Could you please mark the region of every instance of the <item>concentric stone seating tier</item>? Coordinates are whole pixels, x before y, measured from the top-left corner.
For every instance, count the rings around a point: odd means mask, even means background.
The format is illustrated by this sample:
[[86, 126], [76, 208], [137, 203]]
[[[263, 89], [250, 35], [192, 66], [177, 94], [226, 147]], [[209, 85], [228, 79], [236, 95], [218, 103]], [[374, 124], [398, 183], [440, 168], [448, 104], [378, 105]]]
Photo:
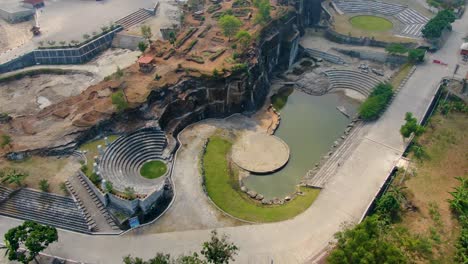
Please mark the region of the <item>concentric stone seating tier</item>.
[[163, 179], [146, 179], [140, 175], [140, 170], [144, 163], [149, 161], [162, 159], [162, 155], [167, 143], [164, 133], [158, 128], [147, 128], [119, 138], [110, 145], [106, 150], [101, 160], [99, 167], [100, 173], [103, 179], [110, 181], [115, 189], [120, 191], [124, 191], [126, 187], [133, 187], [138, 194], [148, 194], [155, 190], [155, 188], [162, 183]]
[[72, 198], [26, 189], [22, 189], [10, 195], [12, 196], [0, 204], [0, 214], [11, 217], [26, 220], [31, 220], [43, 224], [78, 232], [89, 233], [90, 229], [82, 212], [78, 207]]
[[387, 3], [377, 1], [361, 0], [356, 0], [346, 1], [340, 0], [342, 1], [334, 1], [335, 6], [343, 13], [368, 13], [393, 17], [402, 23], [404, 25], [398, 30], [397, 35], [420, 38], [422, 35], [421, 31], [429, 19], [415, 10], [399, 4]]
[[334, 2], [339, 9], [346, 13], [377, 13], [391, 16], [403, 11], [406, 7], [406, 6], [395, 4], [375, 1], [352, 0], [354, 1], [336, 1]]
[[129, 28], [144, 21], [153, 15], [152, 14], [151, 12], [145, 9], [140, 9], [116, 21], [116, 24], [120, 25], [125, 29]]
[[311, 56], [315, 58], [321, 58], [326, 61], [337, 64], [346, 64], [346, 61], [345, 61], [340, 57], [336, 55], [325, 52], [318, 50], [314, 49], [306, 48], [306, 52]]
[[372, 91], [378, 83], [383, 82], [370, 74], [358, 72], [359, 71], [343, 70], [329, 70], [324, 72], [330, 81], [330, 90], [337, 89], [349, 89], [354, 90], [368, 97]]

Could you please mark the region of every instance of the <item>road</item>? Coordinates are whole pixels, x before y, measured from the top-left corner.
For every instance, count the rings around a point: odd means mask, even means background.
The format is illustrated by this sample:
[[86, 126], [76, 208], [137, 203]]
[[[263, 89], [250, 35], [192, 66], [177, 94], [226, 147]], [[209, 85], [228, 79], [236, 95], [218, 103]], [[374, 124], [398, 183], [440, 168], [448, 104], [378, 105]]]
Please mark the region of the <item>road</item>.
[[[241, 250], [236, 258], [238, 263], [303, 263], [322, 251], [345, 222], [355, 223], [359, 221], [390, 172], [399, 159], [406, 144], [398, 133], [406, 112], [413, 112], [419, 120], [423, 115], [436, 91], [437, 85], [442, 77], [450, 76], [458, 60], [457, 52], [467, 31], [468, 15], [454, 23], [454, 31], [443, 49], [430, 57], [428, 62], [437, 57], [448, 63], [448, 67], [427, 63], [418, 67], [416, 71], [382, 117], [374, 123], [368, 125], [368, 132], [345, 163], [341, 165], [337, 172], [310, 208], [300, 215], [293, 219], [277, 223], [219, 228], [218, 232], [228, 234]], [[199, 250], [201, 243], [209, 238], [210, 230], [189, 231], [154, 234], [138, 234], [134, 232], [121, 237], [103, 236], [89, 236], [63, 231], [59, 232], [60, 242], [51, 246], [46, 253], [90, 263], [121, 263], [122, 256], [129, 254], [146, 258], [154, 256], [156, 252], [166, 252], [176, 256], [180, 254]], [[4, 218], [0, 223], [1, 236], [10, 228], [18, 224], [17, 220], [8, 220]], [[458, 70], [462, 75], [467, 68]]]

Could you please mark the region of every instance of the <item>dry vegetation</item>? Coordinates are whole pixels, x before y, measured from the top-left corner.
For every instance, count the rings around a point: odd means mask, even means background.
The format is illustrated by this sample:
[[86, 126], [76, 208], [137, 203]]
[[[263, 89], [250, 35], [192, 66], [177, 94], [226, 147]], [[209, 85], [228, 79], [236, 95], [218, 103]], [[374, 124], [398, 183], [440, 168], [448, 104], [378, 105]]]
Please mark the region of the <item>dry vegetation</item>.
[[468, 136], [466, 132], [468, 128], [467, 115], [460, 113], [452, 113], [446, 117], [438, 114], [432, 118], [426, 132], [418, 140], [426, 149], [429, 158], [411, 163], [410, 168], [414, 169], [414, 176], [405, 175], [407, 179], [403, 184], [407, 197], [416, 210], [405, 211], [400, 225], [407, 227], [413, 233], [431, 237], [435, 242], [433, 248], [434, 254], [433, 258], [441, 263], [452, 263], [455, 251], [454, 245], [460, 234], [459, 223], [454, 217], [450, 210], [448, 201], [451, 197], [449, 192], [460, 183], [454, 177], [468, 177], [468, 152]]

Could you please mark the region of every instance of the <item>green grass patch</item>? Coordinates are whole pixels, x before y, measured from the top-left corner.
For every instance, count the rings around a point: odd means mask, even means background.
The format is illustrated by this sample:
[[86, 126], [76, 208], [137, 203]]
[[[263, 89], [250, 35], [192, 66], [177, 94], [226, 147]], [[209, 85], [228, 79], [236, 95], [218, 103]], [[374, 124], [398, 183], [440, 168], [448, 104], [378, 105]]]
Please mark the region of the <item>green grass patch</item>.
[[203, 165], [205, 173], [205, 185], [209, 196], [216, 205], [226, 212], [238, 218], [255, 222], [274, 222], [289, 219], [301, 213], [307, 209], [317, 197], [319, 193], [319, 189], [301, 188], [301, 190], [304, 194], [283, 205], [264, 205], [251, 199], [241, 191], [238, 182], [237, 173], [230, 168], [227, 158], [232, 146], [231, 142], [218, 136], [213, 136], [210, 140], [207, 146], [206, 152], [203, 157]]
[[153, 160], [155, 161], [150, 161], [145, 163], [140, 170], [140, 174], [144, 177], [149, 179], [153, 179], [158, 178], [164, 175], [167, 171], [167, 166], [163, 161], [157, 160]]
[[401, 67], [397, 73], [393, 76], [390, 82], [392, 84], [393, 88], [398, 88], [402, 82], [408, 75], [413, 66], [413, 64], [411, 63], [407, 63], [402, 66]]
[[[98, 156], [98, 152], [97, 147], [99, 145], [105, 146], [105, 142], [104, 139], [98, 139], [100, 140], [96, 140], [88, 142], [80, 146], [79, 150], [88, 152], [85, 154], [87, 159], [87, 167], [89, 172], [92, 172], [93, 168], [94, 158], [94, 156]], [[106, 137], [108, 137], [109, 143], [111, 143], [116, 140], [119, 136], [117, 135], [110, 135]]]
[[367, 31], [388, 31], [392, 29], [394, 24], [390, 21], [384, 18], [375, 16], [363, 15], [358, 15], [360, 16], [355, 16], [350, 19], [350, 22], [352, 26], [358, 29], [364, 30]]

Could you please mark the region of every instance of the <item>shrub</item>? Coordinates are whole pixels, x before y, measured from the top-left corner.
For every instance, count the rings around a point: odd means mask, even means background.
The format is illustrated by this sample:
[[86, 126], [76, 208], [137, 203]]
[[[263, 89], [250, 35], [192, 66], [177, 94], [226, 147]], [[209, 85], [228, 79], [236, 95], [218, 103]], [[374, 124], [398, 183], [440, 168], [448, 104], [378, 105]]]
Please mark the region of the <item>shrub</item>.
[[2, 148], [10, 144], [11, 142], [11, 137], [9, 135], [5, 134], [4, 133], [1, 137], [0, 147]]
[[88, 177], [92, 183], [94, 183], [96, 185], [100, 183], [100, 179], [99, 175], [98, 175], [95, 173], [91, 173]]
[[116, 106], [116, 107], [119, 112], [124, 110], [128, 108], [128, 104], [124, 94], [122, 90], [119, 90], [111, 95], [112, 104]]
[[116, 73], [115, 71], [116, 76], [121, 77], [123, 77], [124, 73], [122, 69], [119, 67], [117, 67]]
[[135, 199], [136, 195], [135, 197], [135, 191], [133, 187], [127, 187], [125, 188], [125, 192], [124, 192], [126, 197], [131, 200]]
[[108, 181], [106, 181], [105, 184], [104, 189], [105, 187], [105, 191], [108, 193], [113, 193], [113, 186], [112, 182]]
[[142, 52], [143, 52], [147, 49], [148, 45], [144, 42], [139, 42], [138, 45], [138, 49]]
[[219, 24], [225, 36], [226, 36], [230, 39], [237, 33], [239, 29], [242, 25], [242, 22], [236, 17], [232, 15], [223, 15], [219, 20]]
[[416, 118], [409, 112], [407, 112], [405, 116], [405, 120], [406, 122], [405, 124], [401, 126], [400, 131], [401, 135], [405, 138], [409, 138], [413, 132], [415, 136], [420, 136], [423, 132], [424, 134], [425, 129], [423, 126], [419, 125]]
[[408, 60], [413, 63], [419, 62], [423, 62], [424, 61], [425, 53], [426, 51], [422, 49], [412, 49], [408, 51]]
[[390, 54], [403, 54], [409, 51], [408, 50], [406, 47], [401, 44], [391, 44], [384, 49]]
[[379, 83], [375, 88], [367, 99], [362, 104], [359, 109], [359, 114], [361, 118], [368, 121], [377, 119], [383, 112], [385, 108], [391, 99], [393, 95], [393, 88], [391, 84], [385, 83]]
[[39, 187], [42, 192], [48, 192], [49, 190], [49, 184], [47, 180], [45, 179], [41, 179], [39, 182]]
[[61, 182], [59, 185], [59, 187], [65, 196], [68, 196], [69, 194], [69, 192], [66, 186], [65, 182]]

